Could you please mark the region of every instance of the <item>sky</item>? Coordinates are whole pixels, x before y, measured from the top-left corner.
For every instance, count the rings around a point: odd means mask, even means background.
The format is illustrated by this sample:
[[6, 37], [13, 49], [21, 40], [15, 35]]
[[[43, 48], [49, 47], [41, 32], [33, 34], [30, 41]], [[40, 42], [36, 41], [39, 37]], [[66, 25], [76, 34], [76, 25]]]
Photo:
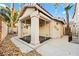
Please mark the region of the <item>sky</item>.
[[[44, 3], [40, 5], [45, 9], [51, 14], [54, 16], [57, 16], [62, 17], [66, 19], [66, 16], [64, 8], [65, 5], [63, 3], [59, 3], [57, 9], [57, 13], [55, 15], [55, 11], [54, 4], [52, 3], [45, 3], [47, 4]], [[74, 7], [72, 7], [69, 11], [69, 18], [70, 22], [72, 20], [73, 10], [74, 12]], [[70, 5], [75, 5], [71, 3], [70, 3]]]
[[[58, 3], [57, 9], [54, 8], [54, 3], [41, 3], [40, 5], [52, 15], [55, 16], [64, 17], [62, 18], [66, 19], [66, 16], [64, 8], [64, 4], [62, 3]], [[69, 11], [69, 20], [72, 21], [72, 17], [74, 9], [74, 7], [72, 7]], [[20, 5], [20, 3], [14, 3], [14, 7], [17, 9], [19, 9]], [[5, 4], [4, 2], [4, 5], [8, 5], [7, 4], [10, 6], [12, 5], [9, 3]], [[71, 3], [69, 3], [72, 5], [75, 5]], [[55, 12], [56, 10], [56, 14]]]

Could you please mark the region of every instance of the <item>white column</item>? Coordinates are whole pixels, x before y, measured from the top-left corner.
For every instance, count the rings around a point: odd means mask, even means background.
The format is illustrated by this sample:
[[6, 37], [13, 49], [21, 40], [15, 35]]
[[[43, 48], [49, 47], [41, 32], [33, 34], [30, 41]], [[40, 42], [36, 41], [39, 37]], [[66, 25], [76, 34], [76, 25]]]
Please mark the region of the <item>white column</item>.
[[22, 25], [21, 21], [18, 21], [18, 37], [21, 38], [22, 36]]
[[31, 35], [31, 28], [29, 24], [28, 27], [28, 35]]
[[35, 16], [33, 17], [31, 17], [31, 44], [35, 45], [39, 44], [39, 18]]

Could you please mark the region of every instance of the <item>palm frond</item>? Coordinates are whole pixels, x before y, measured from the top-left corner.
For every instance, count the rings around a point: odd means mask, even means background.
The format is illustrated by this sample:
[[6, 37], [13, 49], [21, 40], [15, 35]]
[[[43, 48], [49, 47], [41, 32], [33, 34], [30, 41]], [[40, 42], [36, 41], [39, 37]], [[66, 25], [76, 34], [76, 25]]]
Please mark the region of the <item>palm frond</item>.
[[64, 10], [70, 10], [73, 6], [74, 5], [70, 5], [70, 4], [64, 8], [66, 9]]

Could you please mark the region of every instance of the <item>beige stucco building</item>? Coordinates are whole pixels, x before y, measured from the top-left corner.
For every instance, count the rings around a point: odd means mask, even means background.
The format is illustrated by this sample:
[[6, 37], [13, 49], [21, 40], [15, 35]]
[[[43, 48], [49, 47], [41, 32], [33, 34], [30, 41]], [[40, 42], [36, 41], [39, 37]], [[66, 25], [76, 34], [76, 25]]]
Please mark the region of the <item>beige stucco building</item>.
[[28, 4], [24, 4], [21, 9], [19, 13], [18, 20], [17, 19], [18, 23], [18, 37], [21, 38], [25, 36], [29, 36], [30, 34], [31, 38], [31, 44], [36, 45], [40, 43], [39, 41], [40, 41], [39, 37], [41, 36], [46, 37], [50, 37], [51, 39], [60, 38], [64, 35], [64, 22], [62, 21], [63, 19], [59, 17], [55, 17], [53, 16], [49, 13], [43, 8], [38, 4], [34, 3], [36, 4], [32, 3], [30, 4], [29, 2]]

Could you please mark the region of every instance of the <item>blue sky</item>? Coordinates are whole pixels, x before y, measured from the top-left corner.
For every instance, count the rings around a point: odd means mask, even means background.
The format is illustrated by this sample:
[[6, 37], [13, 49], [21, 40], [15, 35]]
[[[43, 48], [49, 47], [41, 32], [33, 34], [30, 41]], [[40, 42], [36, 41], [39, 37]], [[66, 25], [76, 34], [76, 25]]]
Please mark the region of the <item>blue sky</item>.
[[[64, 7], [64, 4], [62, 3], [58, 3], [57, 11], [56, 15], [55, 12], [54, 14], [55, 10], [53, 5], [55, 4], [51, 3], [41, 3], [40, 5], [45, 9], [52, 15], [54, 16], [58, 16], [66, 18]], [[74, 8], [73, 6], [69, 11], [69, 16], [70, 22], [72, 20], [72, 16]], [[20, 3], [15, 3], [14, 6], [16, 9], [19, 9], [20, 5]], [[11, 6], [10, 2], [8, 5]], [[69, 4], [74, 5], [72, 3]], [[6, 4], [5, 3], [5, 5], [6, 5]]]
[[[44, 3], [40, 5], [45, 9], [51, 14], [54, 16], [58, 16], [66, 18], [66, 16], [64, 8], [64, 4], [63, 3], [59, 3], [57, 9], [57, 13], [55, 15], [54, 11], [55, 13], [54, 4], [52, 3], [45, 3], [47, 4]], [[74, 12], [74, 7], [72, 7], [69, 11], [69, 16], [70, 22], [72, 20], [73, 10]], [[69, 3], [72, 5], [73, 5], [75, 4]]]

